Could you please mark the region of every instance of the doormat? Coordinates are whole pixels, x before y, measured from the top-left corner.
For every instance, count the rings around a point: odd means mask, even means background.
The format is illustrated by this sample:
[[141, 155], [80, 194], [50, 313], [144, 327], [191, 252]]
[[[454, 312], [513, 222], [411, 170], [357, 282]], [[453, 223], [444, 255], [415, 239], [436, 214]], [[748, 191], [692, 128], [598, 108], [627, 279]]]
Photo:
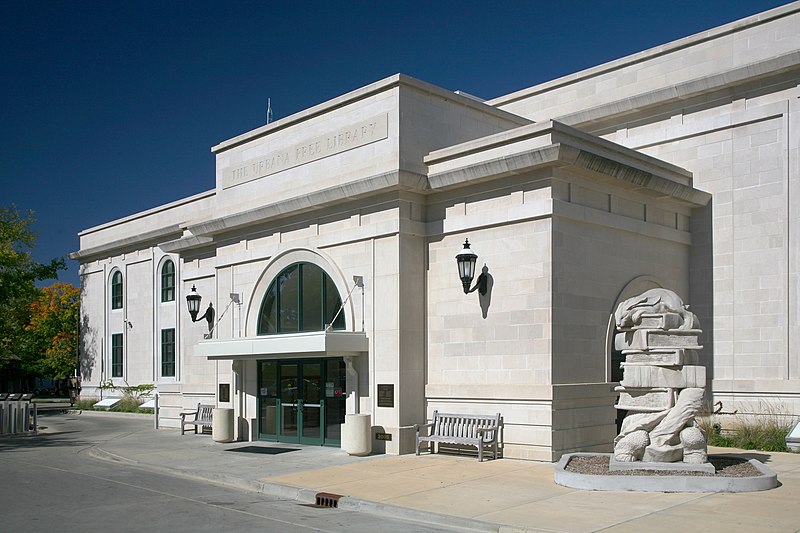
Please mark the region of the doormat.
[[235, 452], [254, 453], [261, 454], [276, 455], [284, 453], [296, 451], [300, 451], [299, 448], [266, 447], [259, 446], [244, 446], [246, 447], [232, 448], [225, 451]]

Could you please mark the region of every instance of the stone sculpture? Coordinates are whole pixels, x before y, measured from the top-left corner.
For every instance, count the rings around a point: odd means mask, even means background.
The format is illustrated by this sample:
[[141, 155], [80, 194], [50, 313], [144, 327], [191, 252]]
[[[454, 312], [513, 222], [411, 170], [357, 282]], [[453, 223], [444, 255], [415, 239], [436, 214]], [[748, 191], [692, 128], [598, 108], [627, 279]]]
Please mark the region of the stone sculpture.
[[641, 321], [642, 316], [646, 314], [661, 315], [668, 313], [679, 315], [681, 321], [678, 329], [694, 329], [700, 327], [699, 322], [694, 314], [690, 312], [679, 296], [672, 291], [661, 288], [655, 288], [647, 291], [638, 296], [626, 300], [619, 305], [615, 312], [615, 317], [617, 328], [629, 328]]
[[698, 364], [699, 336], [701, 332], [697, 318], [673, 291], [658, 288], [622, 302], [614, 312], [618, 332], [615, 337], [615, 348], [624, 354], [623, 378], [616, 390], [621, 394], [616, 408], [628, 411], [615, 442], [614, 459], [620, 462], [680, 462], [696, 464], [707, 463], [707, 440], [694, 418], [702, 406], [706, 381], [705, 367]]

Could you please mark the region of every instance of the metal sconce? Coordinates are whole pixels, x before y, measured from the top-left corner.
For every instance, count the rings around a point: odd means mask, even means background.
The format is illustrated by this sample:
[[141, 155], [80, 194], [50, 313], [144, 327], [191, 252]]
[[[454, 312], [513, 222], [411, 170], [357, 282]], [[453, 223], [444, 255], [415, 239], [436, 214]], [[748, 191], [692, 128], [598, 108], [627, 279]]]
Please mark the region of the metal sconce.
[[470, 285], [474, 277], [475, 273], [476, 264], [478, 256], [470, 248], [470, 244], [466, 238], [462, 251], [455, 257], [457, 262], [458, 270], [465, 294], [469, 294], [477, 289], [481, 295], [485, 295], [487, 291], [487, 277], [483, 273], [479, 275], [475, 285], [470, 290]]
[[199, 310], [202, 298], [196, 291], [196, 287], [193, 285], [190, 293], [186, 297], [188, 310], [194, 322], [205, 319], [208, 324], [209, 336], [213, 328], [215, 313], [212, 302], [210, 303], [204, 314], [199, 318], [197, 317]]

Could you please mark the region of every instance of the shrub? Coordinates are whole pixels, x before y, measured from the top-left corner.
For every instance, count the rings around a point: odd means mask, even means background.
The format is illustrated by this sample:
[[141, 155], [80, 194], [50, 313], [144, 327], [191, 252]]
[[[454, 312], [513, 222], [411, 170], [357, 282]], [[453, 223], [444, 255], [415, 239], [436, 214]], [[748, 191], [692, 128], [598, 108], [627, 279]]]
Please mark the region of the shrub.
[[120, 412], [139, 412], [139, 406], [143, 403], [142, 400], [131, 395], [126, 395], [124, 394], [120, 402], [110, 409], [111, 411]]
[[[102, 390], [110, 391], [119, 390], [122, 394], [121, 401], [109, 410], [116, 412], [149, 413], [149, 410], [140, 410], [139, 406], [144, 403], [144, 397], [151, 396], [155, 388], [154, 384], [142, 384], [134, 386], [127, 385], [123, 387], [115, 386], [111, 380], [99, 384]], [[94, 410], [92, 406], [100, 400], [95, 397], [87, 397], [76, 400], [75, 405], [75, 409]]]
[[80, 397], [76, 400], [74, 405], [74, 409], [85, 410], [93, 410], [93, 405], [99, 401], [99, 398], [91, 396], [87, 396], [85, 397]]
[[785, 439], [792, 426], [775, 419], [767, 418], [768, 419], [756, 421], [751, 423], [739, 422], [733, 427], [734, 433], [732, 440], [734, 447], [745, 449], [754, 449], [768, 451], [777, 451], [782, 452], [788, 450], [786, 446]]
[[732, 447], [749, 450], [775, 451], [779, 452], [788, 451], [785, 440], [793, 424], [786, 416], [771, 414], [766, 414], [761, 416], [738, 417], [724, 429], [717, 417], [712, 415], [697, 418], [699, 425], [706, 432], [708, 444], [713, 446]]
[[155, 388], [154, 384], [142, 384], [134, 386], [129, 386], [126, 381], [126, 386], [117, 388], [123, 393], [121, 402], [111, 409], [118, 412], [132, 412], [136, 413], [140, 412], [139, 406], [144, 403], [144, 397], [151, 396]]

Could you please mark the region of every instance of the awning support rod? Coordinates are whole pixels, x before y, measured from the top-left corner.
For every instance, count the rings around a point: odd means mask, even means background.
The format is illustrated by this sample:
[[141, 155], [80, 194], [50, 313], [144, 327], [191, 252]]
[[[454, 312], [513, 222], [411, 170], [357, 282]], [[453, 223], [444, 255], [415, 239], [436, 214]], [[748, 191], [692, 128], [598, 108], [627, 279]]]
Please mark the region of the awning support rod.
[[209, 339], [213, 338], [213, 334], [216, 327], [224, 316], [228, 309], [235, 303], [240, 305], [240, 295], [237, 293], [231, 293], [230, 296], [231, 300], [230, 301], [211, 328], [208, 334], [204, 335], [204, 339]]
[[[363, 288], [364, 290], [363, 276], [354, 275], [353, 277], [354, 285], [349, 292], [347, 296], [334, 316], [330, 323], [325, 326], [325, 331], [329, 331], [344, 308], [352, 293], [356, 287], [360, 287], [363, 295]], [[363, 329], [363, 319], [362, 321], [362, 331]], [[362, 313], [363, 315], [363, 308]]]

